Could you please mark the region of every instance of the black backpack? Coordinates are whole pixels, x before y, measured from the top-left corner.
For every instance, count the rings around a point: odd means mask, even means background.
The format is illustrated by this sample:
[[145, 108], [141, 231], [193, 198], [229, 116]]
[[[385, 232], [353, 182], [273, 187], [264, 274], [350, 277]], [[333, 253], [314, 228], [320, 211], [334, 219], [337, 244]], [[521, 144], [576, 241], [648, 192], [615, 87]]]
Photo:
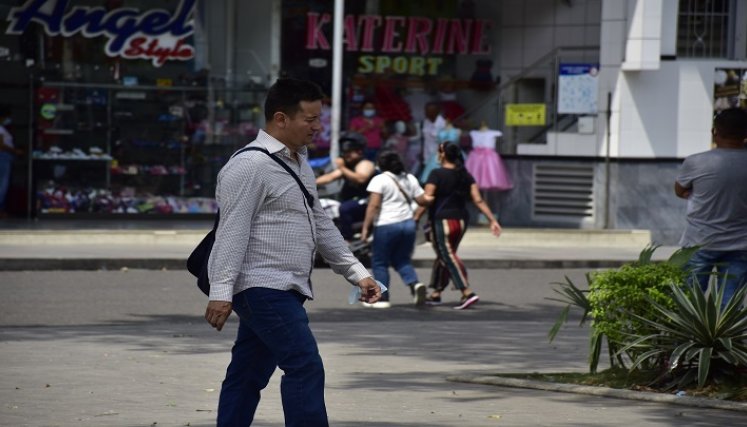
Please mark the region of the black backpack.
[[[197, 278], [197, 285], [200, 290], [209, 296], [210, 286], [208, 275], [208, 261], [215, 240], [215, 236], [220, 217], [220, 212], [217, 212], [213, 228], [201, 241], [192, 252], [187, 260], [187, 270]], [[295, 179], [307, 200], [309, 205], [313, 207], [314, 198], [304, 186], [299, 177], [292, 170], [288, 165], [275, 155], [270, 153], [265, 149], [258, 147], [245, 147], [235, 153], [232, 157], [246, 151], [258, 151], [263, 152], [279, 164]]]

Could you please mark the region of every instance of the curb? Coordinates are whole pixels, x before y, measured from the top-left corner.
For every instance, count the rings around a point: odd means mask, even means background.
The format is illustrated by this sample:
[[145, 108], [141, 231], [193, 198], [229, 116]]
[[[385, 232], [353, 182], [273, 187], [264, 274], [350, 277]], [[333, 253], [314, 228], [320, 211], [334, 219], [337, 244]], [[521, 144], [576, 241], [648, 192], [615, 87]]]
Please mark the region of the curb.
[[614, 398], [672, 404], [685, 406], [718, 409], [723, 409], [747, 413], [747, 403], [735, 402], [688, 396], [678, 396], [671, 394], [663, 394], [594, 386], [589, 386], [561, 383], [554, 383], [532, 380], [494, 376], [450, 376], [445, 379], [451, 382], [459, 382], [477, 384], [530, 389], [590, 395]]
[[[59, 270], [70, 271], [93, 270], [119, 270], [124, 268], [133, 269], [156, 270], [186, 270], [186, 258], [170, 259], [166, 258], [7, 258], [0, 258], [0, 271], [48, 271]], [[462, 259], [467, 268], [476, 269], [581, 269], [616, 268], [631, 262], [627, 260], [502, 260], [480, 259]], [[432, 268], [433, 259], [413, 259], [413, 265], [417, 268]], [[318, 264], [315, 268], [328, 268], [328, 266]]]
[[182, 270], [186, 271], [186, 259], [135, 259], [121, 258], [117, 259], [113, 258], [78, 258], [74, 259], [64, 258], [5, 258], [0, 260], [0, 271], [80, 271], [103, 270], [138, 269], [149, 270]]

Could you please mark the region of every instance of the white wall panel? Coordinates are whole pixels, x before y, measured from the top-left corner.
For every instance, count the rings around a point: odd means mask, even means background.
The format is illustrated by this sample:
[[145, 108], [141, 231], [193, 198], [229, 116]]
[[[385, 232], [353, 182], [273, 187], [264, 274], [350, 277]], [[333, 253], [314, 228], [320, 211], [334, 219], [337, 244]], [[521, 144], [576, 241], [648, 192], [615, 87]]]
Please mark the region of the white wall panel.
[[679, 0], [663, 0], [662, 6], [661, 27], [661, 55], [676, 55], [677, 34], [678, 6]]

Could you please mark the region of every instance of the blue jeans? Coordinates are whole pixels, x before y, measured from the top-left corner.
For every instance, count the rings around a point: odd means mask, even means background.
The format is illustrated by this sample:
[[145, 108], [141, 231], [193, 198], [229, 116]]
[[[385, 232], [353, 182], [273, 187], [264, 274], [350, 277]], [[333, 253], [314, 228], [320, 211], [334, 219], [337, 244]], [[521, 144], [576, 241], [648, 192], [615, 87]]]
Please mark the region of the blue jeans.
[[218, 410], [217, 427], [234, 427], [251, 425], [260, 397], [260, 391], [266, 387], [275, 368], [279, 366], [284, 372], [281, 382], [281, 394], [286, 426], [327, 427], [328, 422], [324, 397], [324, 369], [315, 339], [308, 325], [308, 318], [303, 305], [306, 298], [298, 292], [277, 290], [266, 288], [251, 288], [234, 295], [233, 308], [240, 320], [236, 341], [232, 349], [232, 357], [222, 386]]
[[739, 288], [747, 283], [747, 251], [718, 251], [701, 249], [696, 252], [690, 260], [687, 267], [692, 273], [703, 291], [707, 289], [712, 270], [715, 267], [718, 274], [716, 277], [717, 283], [725, 286], [722, 307], [728, 302]]
[[9, 187], [11, 175], [11, 168], [14, 156], [12, 154], [4, 152], [0, 152], [0, 211], [3, 211], [5, 207], [7, 192]]
[[[396, 270], [406, 285], [411, 285], [419, 281], [412, 263], [412, 255], [414, 250], [416, 235], [416, 224], [414, 220], [410, 219], [398, 223], [376, 226], [373, 233], [372, 258], [372, 267], [374, 278], [389, 288], [390, 279], [388, 270], [390, 265]], [[389, 299], [388, 290], [382, 297], [383, 301]]]

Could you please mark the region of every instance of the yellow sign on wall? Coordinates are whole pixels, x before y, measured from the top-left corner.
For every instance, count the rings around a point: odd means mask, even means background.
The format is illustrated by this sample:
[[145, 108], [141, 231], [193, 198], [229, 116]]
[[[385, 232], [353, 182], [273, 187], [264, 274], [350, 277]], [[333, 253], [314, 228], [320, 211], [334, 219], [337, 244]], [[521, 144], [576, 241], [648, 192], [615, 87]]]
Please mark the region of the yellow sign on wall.
[[543, 126], [546, 122], [546, 104], [534, 103], [532, 104], [507, 104], [505, 112], [505, 126]]

